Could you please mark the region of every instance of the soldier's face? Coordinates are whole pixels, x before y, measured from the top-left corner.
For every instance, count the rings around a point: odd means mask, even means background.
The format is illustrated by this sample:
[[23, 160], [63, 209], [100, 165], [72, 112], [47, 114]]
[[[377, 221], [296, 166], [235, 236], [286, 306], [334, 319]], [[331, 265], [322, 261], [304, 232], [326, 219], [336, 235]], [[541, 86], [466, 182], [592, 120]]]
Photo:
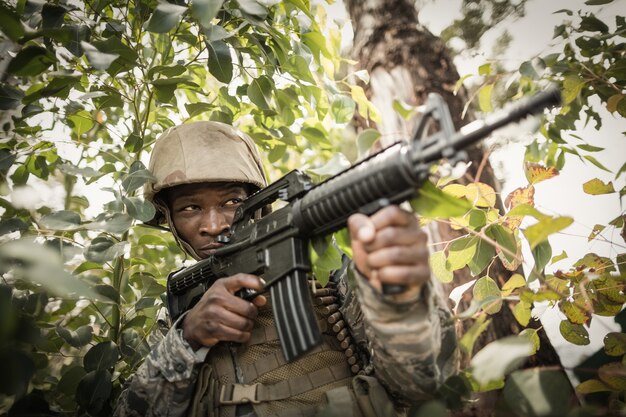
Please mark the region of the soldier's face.
[[240, 184], [232, 183], [200, 183], [176, 186], [168, 190], [167, 199], [173, 222], [179, 236], [190, 245], [200, 257], [205, 258], [212, 254], [224, 244], [217, 242], [218, 235], [228, 235], [237, 209], [248, 195], [246, 187]]

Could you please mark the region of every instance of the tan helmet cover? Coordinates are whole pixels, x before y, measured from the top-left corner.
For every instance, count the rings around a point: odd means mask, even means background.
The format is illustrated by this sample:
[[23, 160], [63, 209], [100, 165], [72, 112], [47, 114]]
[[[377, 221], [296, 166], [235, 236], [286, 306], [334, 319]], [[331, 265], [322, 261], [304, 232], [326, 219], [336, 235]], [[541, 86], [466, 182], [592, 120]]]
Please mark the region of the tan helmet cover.
[[173, 127], [164, 132], [156, 141], [150, 157], [149, 170], [156, 179], [144, 186], [144, 198], [154, 203], [157, 208], [157, 215], [148, 224], [155, 226], [167, 223], [181, 245], [189, 253], [197, 259], [190, 247], [179, 239], [171, 221], [169, 210], [164, 202], [155, 197], [159, 191], [177, 185], [208, 182], [238, 182], [250, 184], [260, 188], [267, 186], [259, 151], [251, 138], [228, 125], [219, 122], [207, 121], [198, 121]]

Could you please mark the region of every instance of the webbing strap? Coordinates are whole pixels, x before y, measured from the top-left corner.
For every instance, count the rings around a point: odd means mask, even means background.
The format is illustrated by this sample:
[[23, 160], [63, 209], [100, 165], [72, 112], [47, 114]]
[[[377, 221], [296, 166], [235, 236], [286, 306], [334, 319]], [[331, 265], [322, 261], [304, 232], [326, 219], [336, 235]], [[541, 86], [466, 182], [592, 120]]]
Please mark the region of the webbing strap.
[[268, 385], [260, 383], [252, 384], [226, 384], [221, 387], [220, 403], [226, 405], [262, 402], [282, 400], [298, 395], [327, 384], [347, 378], [352, 376], [350, 369], [343, 362], [335, 365], [317, 370], [311, 373], [281, 381], [275, 384]]

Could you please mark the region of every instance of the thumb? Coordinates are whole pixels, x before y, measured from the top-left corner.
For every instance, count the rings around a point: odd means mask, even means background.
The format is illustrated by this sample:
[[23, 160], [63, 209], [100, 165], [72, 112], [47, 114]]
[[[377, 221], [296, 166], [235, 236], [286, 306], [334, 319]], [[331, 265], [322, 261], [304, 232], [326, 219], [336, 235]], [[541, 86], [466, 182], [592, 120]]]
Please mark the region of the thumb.
[[350, 235], [352, 240], [357, 240], [363, 243], [368, 243], [374, 240], [376, 230], [374, 224], [369, 217], [363, 214], [358, 213], [351, 215], [348, 221], [348, 226], [350, 231]]

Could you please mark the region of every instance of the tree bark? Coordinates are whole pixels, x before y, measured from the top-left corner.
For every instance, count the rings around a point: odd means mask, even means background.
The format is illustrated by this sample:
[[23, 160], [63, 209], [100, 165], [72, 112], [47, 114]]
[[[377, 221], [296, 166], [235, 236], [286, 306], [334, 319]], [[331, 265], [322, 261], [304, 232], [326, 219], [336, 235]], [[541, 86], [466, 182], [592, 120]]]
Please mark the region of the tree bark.
[[[400, 139], [410, 138], [416, 120], [403, 120], [392, 107], [394, 99], [415, 106], [421, 105], [430, 93], [439, 93], [448, 104], [453, 119], [457, 129], [470, 120], [460, 120], [467, 98], [463, 88], [455, 95], [453, 91], [459, 76], [451, 57], [443, 42], [419, 24], [414, 0], [345, 0], [354, 30], [354, 41], [353, 56], [360, 68], [369, 71], [371, 83], [363, 86], [369, 98], [381, 113], [383, 123], [376, 126], [382, 135], [380, 146], [384, 147]], [[473, 351], [478, 351], [488, 343], [506, 336], [519, 334], [524, 328], [517, 322], [512, 313], [513, 303], [504, 303], [500, 312], [492, 317], [491, 325], [478, 341]], [[466, 176], [461, 182], [479, 181], [491, 185], [499, 195], [500, 187], [483, 148], [479, 145], [469, 150], [470, 167]], [[538, 328], [541, 344], [539, 352], [529, 359], [527, 366], [561, 366], [560, 360], [538, 321], [531, 321], [530, 327]], [[462, 232], [451, 229], [447, 224], [439, 223], [430, 228], [431, 238], [441, 251], [444, 243], [461, 236]], [[496, 399], [493, 395], [481, 396], [475, 409], [467, 410], [465, 415], [494, 415]], [[513, 274], [498, 262], [489, 268], [489, 275], [501, 285]], [[456, 272], [454, 282], [443, 289], [445, 295], [449, 294], [451, 289], [475, 279], [466, 268]], [[462, 301], [461, 311], [467, 307], [472, 295], [467, 294]], [[358, 128], [373, 124], [362, 119], [355, 122]], [[459, 327], [469, 327], [472, 323], [466, 321]], [[502, 209], [502, 201], [498, 199], [498, 208]], [[460, 335], [467, 329], [459, 328]]]

